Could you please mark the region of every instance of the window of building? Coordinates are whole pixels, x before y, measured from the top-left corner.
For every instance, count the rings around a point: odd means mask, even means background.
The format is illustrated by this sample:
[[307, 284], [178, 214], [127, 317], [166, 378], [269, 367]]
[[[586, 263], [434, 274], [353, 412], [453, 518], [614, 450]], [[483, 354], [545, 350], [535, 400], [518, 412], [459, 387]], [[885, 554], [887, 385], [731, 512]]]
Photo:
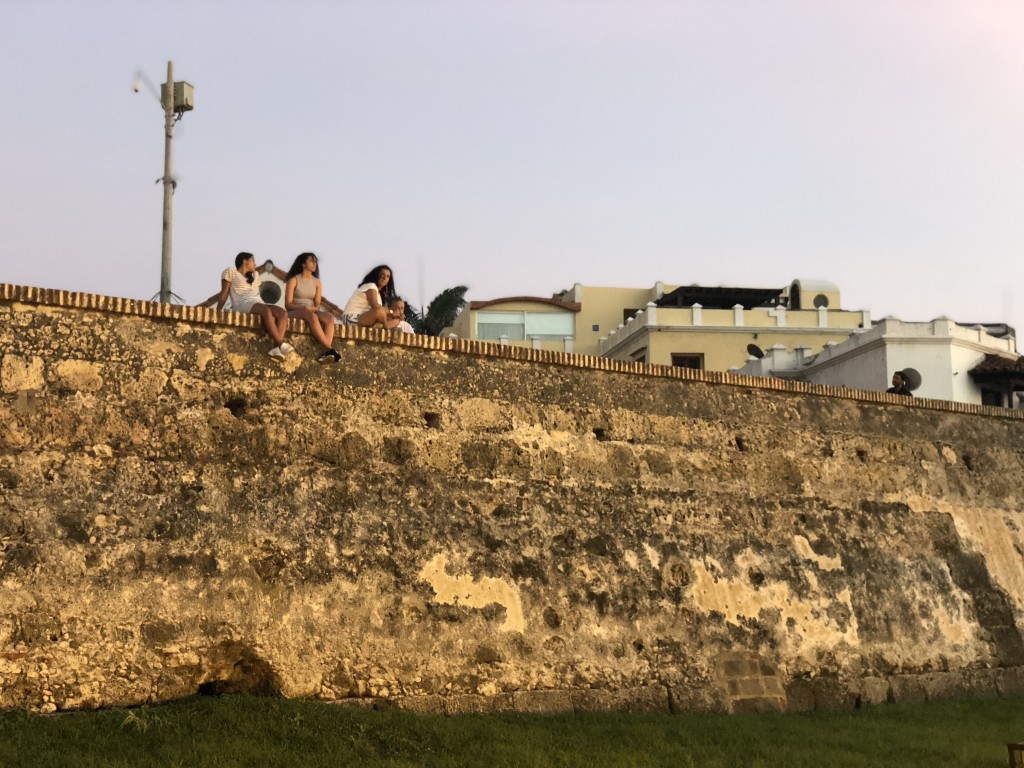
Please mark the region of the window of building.
[[497, 340], [504, 336], [511, 340], [520, 340], [536, 338], [543, 340], [561, 340], [567, 338], [574, 338], [575, 314], [568, 312], [532, 312], [528, 311], [508, 312], [495, 312], [481, 311], [476, 314], [477, 338], [483, 340]]
[[647, 363], [647, 347], [643, 347], [630, 353], [629, 358], [631, 362]]
[[1004, 400], [1003, 393], [998, 391], [983, 388], [981, 393], [982, 397], [982, 405], [986, 405], [998, 407], [1004, 407]]
[[476, 317], [477, 329], [477, 338], [488, 340], [497, 340], [504, 336], [511, 340], [523, 340], [525, 337], [524, 312], [478, 312]]
[[671, 364], [675, 367], [683, 367], [698, 370], [704, 370], [704, 357], [703, 353], [671, 353]]

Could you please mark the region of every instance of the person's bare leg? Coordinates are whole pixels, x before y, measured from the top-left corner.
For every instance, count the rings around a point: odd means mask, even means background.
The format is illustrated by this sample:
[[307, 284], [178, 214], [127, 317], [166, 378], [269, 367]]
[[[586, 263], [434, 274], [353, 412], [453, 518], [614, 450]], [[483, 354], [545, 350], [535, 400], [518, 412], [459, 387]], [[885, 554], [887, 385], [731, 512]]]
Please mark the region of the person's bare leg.
[[326, 339], [323, 329], [320, 323], [319, 313], [309, 309], [303, 309], [296, 315], [306, 322], [311, 334], [318, 343], [325, 347], [330, 347], [330, 341]]
[[284, 344], [288, 321], [287, 311], [277, 306], [270, 306], [270, 312], [276, 325], [277, 332], [281, 340], [280, 344]]
[[287, 332], [289, 320], [287, 311], [279, 307], [275, 307], [275, 313], [277, 316], [278, 326], [283, 340]]
[[378, 323], [386, 324], [387, 318], [387, 310], [383, 307], [379, 307], [369, 310], [360, 315], [357, 322], [358, 326], [371, 327]]
[[325, 347], [332, 348], [335, 331], [335, 320], [334, 316], [328, 313], [318, 313], [325, 341]]
[[250, 311], [251, 314], [255, 314], [260, 317], [267, 332], [274, 342], [276, 346], [280, 346], [284, 341], [284, 336], [283, 329], [279, 329], [273, 311], [274, 308], [264, 304], [256, 304]]

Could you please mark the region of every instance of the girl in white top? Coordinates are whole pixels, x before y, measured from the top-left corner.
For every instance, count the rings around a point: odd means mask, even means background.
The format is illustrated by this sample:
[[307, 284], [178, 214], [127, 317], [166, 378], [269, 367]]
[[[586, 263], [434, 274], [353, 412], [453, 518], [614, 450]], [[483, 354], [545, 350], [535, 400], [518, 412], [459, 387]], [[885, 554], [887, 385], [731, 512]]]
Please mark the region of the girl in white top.
[[288, 320], [286, 311], [279, 307], [263, 303], [259, 290], [260, 278], [256, 271], [255, 258], [252, 253], [242, 252], [235, 257], [235, 267], [224, 270], [221, 277], [222, 286], [216, 307], [218, 311], [222, 309], [230, 295], [232, 311], [255, 314], [260, 316], [265, 328], [276, 344], [269, 352], [272, 357], [281, 358], [293, 351], [293, 347], [284, 340]]
[[295, 317], [306, 321], [311, 334], [324, 349], [316, 360], [321, 363], [340, 361], [340, 355], [332, 348], [335, 326], [335, 318], [328, 312], [321, 309], [322, 285], [319, 277], [318, 260], [315, 254], [306, 251], [298, 256], [287, 273], [285, 293], [285, 307], [290, 317]]
[[390, 329], [396, 327], [400, 320], [391, 315], [384, 304], [396, 293], [391, 268], [386, 265], [380, 265], [371, 270], [363, 279], [355, 292], [346, 303], [344, 310], [344, 321], [348, 324], [371, 327], [379, 323]]

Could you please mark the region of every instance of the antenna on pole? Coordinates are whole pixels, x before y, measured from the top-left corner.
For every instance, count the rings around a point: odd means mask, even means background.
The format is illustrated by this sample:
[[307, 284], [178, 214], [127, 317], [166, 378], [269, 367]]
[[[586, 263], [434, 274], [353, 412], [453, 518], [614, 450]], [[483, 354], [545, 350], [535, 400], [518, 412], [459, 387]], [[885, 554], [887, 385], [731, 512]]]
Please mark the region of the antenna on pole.
[[[163, 203], [163, 224], [161, 258], [161, 273], [160, 290], [157, 296], [162, 303], [170, 303], [176, 298], [181, 304], [185, 302], [171, 290], [172, 262], [172, 199], [176, 185], [171, 173], [172, 163], [172, 141], [174, 124], [183, 117], [184, 112], [193, 110], [194, 90], [191, 84], [182, 81], [174, 82], [173, 61], [167, 61], [167, 83], [161, 84], [159, 100], [164, 111], [165, 119], [165, 141], [164, 172], [162, 178], [157, 180], [164, 185]], [[140, 80], [149, 85], [148, 79], [140, 71], [134, 89], [138, 93]]]

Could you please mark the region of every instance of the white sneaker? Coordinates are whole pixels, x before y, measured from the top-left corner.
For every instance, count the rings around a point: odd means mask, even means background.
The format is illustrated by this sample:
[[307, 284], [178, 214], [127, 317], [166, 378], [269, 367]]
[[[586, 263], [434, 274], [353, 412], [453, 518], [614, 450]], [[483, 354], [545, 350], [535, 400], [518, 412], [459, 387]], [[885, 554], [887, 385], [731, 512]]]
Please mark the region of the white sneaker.
[[279, 348], [283, 355], [288, 355], [294, 351], [294, 347], [286, 342], [282, 342]]
[[275, 347], [270, 350], [268, 354], [274, 358], [281, 359], [285, 356], [280, 347]]

